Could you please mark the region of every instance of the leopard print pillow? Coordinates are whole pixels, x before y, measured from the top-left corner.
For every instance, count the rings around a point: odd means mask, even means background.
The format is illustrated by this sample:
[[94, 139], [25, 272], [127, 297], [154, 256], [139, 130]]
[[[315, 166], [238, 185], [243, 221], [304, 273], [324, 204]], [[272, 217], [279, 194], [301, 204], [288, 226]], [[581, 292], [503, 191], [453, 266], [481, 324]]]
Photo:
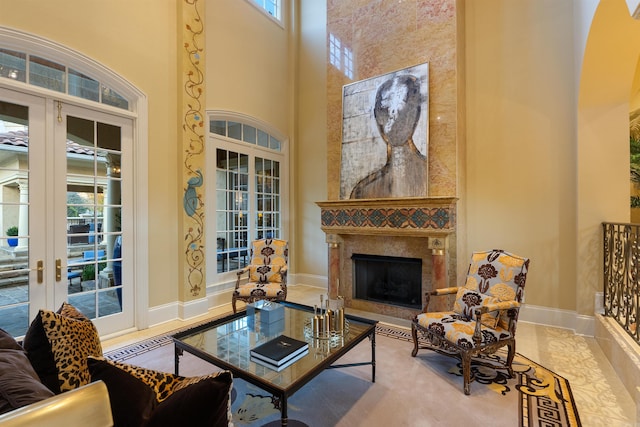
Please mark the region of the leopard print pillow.
[[158, 403], [162, 402], [174, 393], [191, 385], [206, 379], [216, 377], [225, 371], [216, 372], [208, 375], [193, 377], [185, 377], [169, 373], [162, 372], [102, 358], [92, 358], [106, 362], [126, 372], [132, 376], [139, 379], [151, 388], [155, 393]]
[[61, 392], [72, 390], [90, 382], [90, 376], [86, 362], [87, 356], [102, 356], [102, 348], [97, 330], [91, 321], [67, 303], [60, 311], [60, 314], [47, 310], [40, 310], [43, 328], [50, 344], [57, 370]]

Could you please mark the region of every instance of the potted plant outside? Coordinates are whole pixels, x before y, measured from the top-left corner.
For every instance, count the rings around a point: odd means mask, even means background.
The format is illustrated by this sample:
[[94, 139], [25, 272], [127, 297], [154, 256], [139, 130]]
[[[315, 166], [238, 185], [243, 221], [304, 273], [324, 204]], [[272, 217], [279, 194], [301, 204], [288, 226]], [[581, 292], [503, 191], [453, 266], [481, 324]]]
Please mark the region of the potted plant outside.
[[[7, 237], [8, 236], [18, 236], [18, 227], [14, 226], [10, 227], [6, 230]], [[14, 247], [18, 245], [18, 239], [16, 238], [9, 238], [8, 237], [7, 242], [10, 247]]]

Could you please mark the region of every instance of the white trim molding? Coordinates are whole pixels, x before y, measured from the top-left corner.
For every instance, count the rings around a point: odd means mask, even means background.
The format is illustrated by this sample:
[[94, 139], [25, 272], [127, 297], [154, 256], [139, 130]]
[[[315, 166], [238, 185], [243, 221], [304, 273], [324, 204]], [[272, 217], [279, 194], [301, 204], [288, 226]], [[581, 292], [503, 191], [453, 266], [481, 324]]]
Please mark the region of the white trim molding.
[[532, 323], [573, 330], [577, 335], [594, 336], [595, 332], [595, 320], [594, 316], [579, 315], [578, 312], [553, 308], [523, 304], [520, 310], [519, 317], [519, 321]]

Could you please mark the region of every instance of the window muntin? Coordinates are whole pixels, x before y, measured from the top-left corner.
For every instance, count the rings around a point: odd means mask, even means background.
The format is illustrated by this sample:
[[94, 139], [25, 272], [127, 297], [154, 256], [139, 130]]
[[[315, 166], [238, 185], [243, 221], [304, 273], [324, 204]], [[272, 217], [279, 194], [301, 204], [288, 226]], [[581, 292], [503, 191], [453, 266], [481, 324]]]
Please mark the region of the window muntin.
[[216, 153], [216, 237], [217, 273], [232, 271], [244, 267], [248, 260], [248, 248], [249, 230], [248, 226], [249, 212], [249, 156], [238, 152], [217, 148]]
[[6, 78], [16, 81], [64, 93], [84, 99], [123, 109], [129, 110], [129, 101], [124, 97], [106, 85], [91, 77], [52, 60], [22, 52], [5, 49], [0, 49], [0, 78]]
[[4, 49], [0, 49], [0, 77], [8, 78], [22, 82], [26, 82], [26, 55], [25, 53]]
[[348, 79], [353, 79], [354, 75], [354, 54], [352, 50], [344, 44], [341, 41], [338, 37], [331, 33], [329, 35], [329, 62], [337, 69], [342, 71]]
[[259, 157], [255, 157], [255, 199], [256, 211], [255, 215], [257, 239], [268, 238], [280, 238], [280, 163], [277, 161]]
[[248, 143], [280, 152], [282, 150], [281, 141], [276, 138], [265, 131], [250, 125], [241, 123], [236, 121], [214, 120], [210, 120], [210, 132], [212, 133]]
[[282, 0], [250, 0], [267, 14], [275, 19], [280, 22], [282, 22]]
[[341, 69], [341, 42], [339, 38], [330, 33], [329, 36], [330, 40], [329, 44], [330, 48], [330, 63], [336, 67], [337, 69]]
[[[282, 238], [282, 212], [283, 198], [281, 181], [283, 177], [283, 164], [285, 158], [280, 140], [254, 124], [249, 124], [238, 121], [216, 119], [210, 121], [211, 142], [216, 147], [208, 153], [215, 153], [215, 196], [209, 196], [215, 200], [216, 273], [223, 274], [242, 268], [249, 263], [250, 245], [253, 240], [264, 238]], [[209, 167], [213, 167], [214, 158], [210, 158]]]
[[29, 83], [36, 86], [47, 88], [64, 93], [66, 90], [65, 71], [65, 67], [57, 63], [38, 57], [30, 56], [29, 61]]

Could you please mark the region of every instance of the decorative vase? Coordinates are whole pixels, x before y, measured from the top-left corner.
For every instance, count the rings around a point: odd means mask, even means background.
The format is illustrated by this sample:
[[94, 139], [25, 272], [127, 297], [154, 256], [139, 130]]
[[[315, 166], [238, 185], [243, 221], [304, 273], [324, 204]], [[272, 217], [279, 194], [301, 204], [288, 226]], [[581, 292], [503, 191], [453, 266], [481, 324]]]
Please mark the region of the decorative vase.
[[7, 242], [10, 247], [16, 247], [18, 244], [18, 238], [9, 238], [8, 237]]

